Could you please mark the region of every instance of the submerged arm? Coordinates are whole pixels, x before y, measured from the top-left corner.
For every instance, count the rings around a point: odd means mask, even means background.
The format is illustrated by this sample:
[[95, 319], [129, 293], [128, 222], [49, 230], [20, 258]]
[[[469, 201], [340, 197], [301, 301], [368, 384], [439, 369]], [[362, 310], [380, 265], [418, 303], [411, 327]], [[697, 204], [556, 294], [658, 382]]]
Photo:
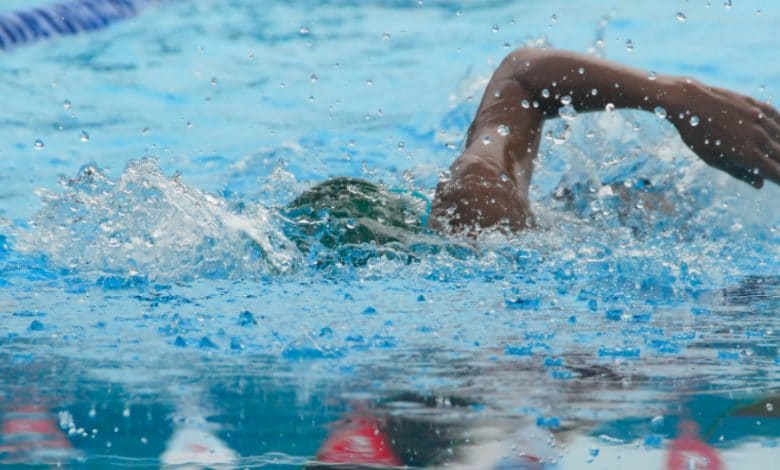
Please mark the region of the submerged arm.
[[482, 227], [497, 226], [519, 231], [531, 222], [528, 188], [544, 119], [557, 117], [561, 107], [568, 103], [579, 112], [604, 110], [612, 107], [651, 111], [661, 106], [667, 113], [667, 118], [677, 128], [686, 144], [707, 163], [759, 188], [765, 178], [780, 184], [780, 115], [769, 105], [726, 90], [707, 86], [687, 78], [661, 75], [657, 76], [597, 58], [563, 51], [520, 49], [506, 57], [491, 79], [474, 120], [470, 126], [464, 152], [451, 166], [451, 178], [438, 185], [432, 209], [431, 225], [435, 228], [457, 231], [475, 231]]

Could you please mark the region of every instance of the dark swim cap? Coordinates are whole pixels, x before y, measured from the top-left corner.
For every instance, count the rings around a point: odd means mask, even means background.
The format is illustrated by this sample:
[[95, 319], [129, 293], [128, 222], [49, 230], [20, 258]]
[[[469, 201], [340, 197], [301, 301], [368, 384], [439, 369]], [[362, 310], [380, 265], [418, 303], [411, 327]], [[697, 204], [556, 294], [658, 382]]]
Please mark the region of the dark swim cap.
[[347, 177], [339, 177], [330, 179], [307, 190], [288, 205], [287, 216], [294, 220], [299, 229], [308, 237], [316, 237], [325, 247], [334, 248], [345, 245], [370, 243], [383, 244], [394, 242], [409, 243], [412, 236], [424, 230], [422, 219], [424, 212], [420, 206], [425, 204], [412, 197], [384, 190], [377, 185], [364, 180]]

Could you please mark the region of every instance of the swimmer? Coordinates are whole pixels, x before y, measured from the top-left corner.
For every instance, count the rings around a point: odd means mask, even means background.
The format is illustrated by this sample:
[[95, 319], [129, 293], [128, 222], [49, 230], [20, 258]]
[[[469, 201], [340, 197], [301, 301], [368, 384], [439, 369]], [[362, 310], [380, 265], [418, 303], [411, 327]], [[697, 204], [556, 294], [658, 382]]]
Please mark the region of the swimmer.
[[[709, 86], [689, 78], [647, 73], [598, 58], [559, 50], [521, 48], [509, 54], [493, 74], [474, 119], [468, 130], [465, 149], [450, 167], [451, 177], [437, 186], [428, 217], [408, 223], [410, 209], [401, 196], [382, 192], [372, 183], [342, 178], [327, 181], [306, 192], [291, 205], [296, 208], [315, 203], [333, 208], [335, 215], [352, 221], [347, 237], [332, 240], [333, 245], [373, 240], [380, 244], [395, 241], [403, 242], [405, 229], [417, 232], [425, 226], [439, 232], [475, 235], [482, 229], [495, 228], [505, 232], [517, 232], [534, 225], [528, 195], [534, 160], [538, 151], [543, 122], [548, 119], [558, 117], [559, 109], [568, 102], [578, 113], [616, 109], [654, 111], [661, 107], [688, 147], [707, 163], [757, 188], [762, 188], [765, 179], [780, 185], [780, 114], [770, 105], [725, 89]], [[377, 219], [378, 206], [384, 214]]]

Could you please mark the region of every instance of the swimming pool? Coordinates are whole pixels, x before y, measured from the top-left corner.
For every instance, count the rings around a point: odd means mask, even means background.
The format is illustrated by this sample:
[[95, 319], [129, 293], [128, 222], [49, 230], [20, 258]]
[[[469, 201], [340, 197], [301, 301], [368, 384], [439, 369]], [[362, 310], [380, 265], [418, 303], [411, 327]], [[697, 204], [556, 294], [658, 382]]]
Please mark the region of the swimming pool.
[[[378, 462], [416, 467], [505, 468], [539, 465], [564, 468], [662, 468], [684, 423], [696, 423], [697, 433], [729, 468], [761, 467], [778, 454], [780, 258], [780, 188], [753, 190], [703, 166], [656, 116], [627, 112], [579, 116], [567, 126], [549, 123], [531, 193], [541, 228], [517, 236], [468, 241], [432, 236], [413, 246], [326, 247], [312, 238], [310, 250], [299, 250], [279, 209], [312, 185], [333, 176], [357, 177], [428, 196], [458, 150], [492, 68], [514, 47], [544, 43], [567, 49], [594, 52], [650, 71], [687, 74], [767, 100], [776, 95], [780, 68], [774, 58], [779, 7], [772, 2], [661, 2], [621, 5], [596, 0], [575, 8], [570, 2], [318, 1], [181, 0], [150, 5], [136, 17], [92, 33], [43, 41], [0, 55], [0, 179], [0, 421], [0, 461], [33, 463], [60, 461], [83, 467], [153, 467], [194, 461], [206, 466], [300, 468], [350, 442], [363, 442]], [[1, 10], [29, 9], [29, 2], [9, 1]]]

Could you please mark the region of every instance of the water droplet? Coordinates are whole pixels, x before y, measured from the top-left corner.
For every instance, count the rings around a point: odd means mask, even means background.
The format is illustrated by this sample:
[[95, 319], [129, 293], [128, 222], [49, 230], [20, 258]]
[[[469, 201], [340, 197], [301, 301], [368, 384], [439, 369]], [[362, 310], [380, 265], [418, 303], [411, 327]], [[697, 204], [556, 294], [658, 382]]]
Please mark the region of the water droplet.
[[301, 26], [299, 30], [299, 34], [303, 35], [307, 35], [310, 33], [310, 29], [309, 28], [305, 26]]
[[571, 104], [567, 104], [567, 105], [560, 107], [558, 111], [559, 116], [563, 119], [568, 121], [572, 121], [576, 119], [577, 114], [575, 108]]
[[626, 42], [625, 47], [628, 52], [633, 52], [634, 48], [634, 44], [632, 40], [630, 39], [629, 38]]
[[374, 82], [372, 79], [367, 79], [366, 81], [366, 85], [370, 87], [373, 86]]
[[685, 22], [687, 18], [685, 14], [682, 12], [678, 12], [676, 15], [676, 19], [681, 22]]
[[605, 109], [607, 112], [611, 112], [614, 111], [615, 107], [616, 106], [612, 103], [607, 103], [605, 107]]
[[403, 141], [399, 141], [397, 145], [397, 148], [400, 152], [400, 150], [404, 150], [405, 146], [405, 143]]
[[585, 136], [587, 139], [591, 139], [595, 137], [595, 131], [591, 130], [588, 130], [585, 135]]
[[557, 22], [558, 19], [557, 14], [552, 14], [550, 20], [551, 18], [551, 22], [553, 23]]
[[63, 103], [63, 108], [67, 110], [71, 109], [72, 105], [71, 101], [66, 99]]
[[545, 98], [549, 98], [550, 96], [550, 91], [546, 88], [542, 90], [542, 96]]
[[501, 181], [505, 183], [509, 181], [509, 177], [504, 173], [501, 173], [500, 178]]
[[34, 143], [34, 148], [37, 150], [41, 150], [43, 149], [45, 145], [43, 141], [39, 139], [37, 139]]
[[693, 117], [692, 115], [689, 121], [689, 122], [691, 126], [696, 127], [699, 123], [699, 119], [698, 117], [694, 115]]
[[311, 82], [314, 83], [318, 82], [319, 79], [317, 75], [315, 74], [311, 74], [310, 77]]
[[389, 33], [385, 32], [383, 34], [383, 39], [385, 40], [389, 40], [391, 36], [390, 35]]
[[725, 0], [724, 2], [724, 6], [726, 9], [730, 9], [732, 6], [732, 0]]
[[492, 28], [492, 31], [495, 33], [499, 31], [500, 29], [498, 25], [494, 25]]
[[502, 124], [498, 126], [497, 131], [499, 135], [503, 136], [507, 136], [510, 132], [510, 128], [507, 126], [503, 124]]
[[217, 85], [217, 79], [216, 77], [212, 77], [210, 82], [212, 87]]
[[566, 121], [559, 121], [553, 128], [553, 129], [547, 132], [546, 138], [554, 143], [554, 144], [559, 145], [566, 143], [568, 140], [571, 132], [571, 128]]
[[560, 100], [561, 104], [565, 106], [570, 105], [572, 102], [572, 98], [570, 95], [566, 95], [560, 98]]
[[529, 101], [524, 99], [521, 103], [521, 106], [526, 109], [530, 108], [530, 103]]
[[657, 106], [654, 110], [655, 115], [660, 119], [666, 119], [666, 118], [668, 114], [664, 107], [658, 106]]
[[651, 71], [648, 72], [648, 79], [652, 81], [652, 80], [656, 80], [657, 76], [656, 72], [651, 70]]
[[491, 137], [486, 135], [487, 136], [483, 136], [482, 141], [483, 145], [488, 145], [492, 142], [492, 138]]
[[251, 61], [253, 61], [255, 57], [255, 55], [253, 51], [249, 51], [251, 52], [248, 52], [248, 59]]
[[596, 96], [598, 94], [598, 90], [594, 88], [590, 90], [590, 92], [592, 96]]
[[82, 131], [80, 138], [81, 142], [83, 142], [85, 143], [89, 141], [89, 135], [86, 131]]
[[150, 131], [151, 130], [147, 127], [144, 127], [142, 130], [142, 135], [148, 135]]

